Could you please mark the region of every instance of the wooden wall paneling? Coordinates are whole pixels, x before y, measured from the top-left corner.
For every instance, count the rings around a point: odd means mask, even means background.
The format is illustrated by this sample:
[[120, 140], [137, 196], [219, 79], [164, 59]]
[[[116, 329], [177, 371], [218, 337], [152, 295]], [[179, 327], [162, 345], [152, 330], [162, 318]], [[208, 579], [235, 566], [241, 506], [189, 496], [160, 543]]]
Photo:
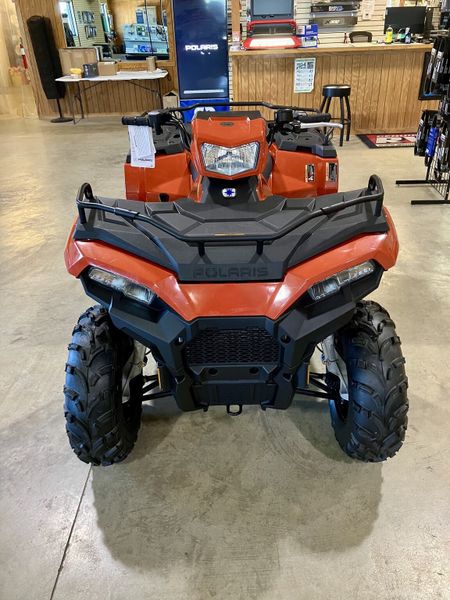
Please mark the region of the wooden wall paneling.
[[380, 83], [380, 91], [378, 94], [378, 100], [376, 108], [376, 111], [372, 110], [373, 115], [372, 128], [378, 131], [383, 131], [384, 112], [386, 107], [390, 112], [391, 106], [386, 106], [386, 101], [389, 101], [388, 94], [391, 68], [393, 68], [393, 55], [388, 52], [383, 52], [381, 58]]
[[270, 60], [271, 80], [270, 82], [271, 86], [271, 97], [273, 103], [280, 103], [278, 98], [279, 94], [278, 83], [278, 70], [277, 63], [279, 59], [273, 58]]
[[[57, 0], [16, 0], [15, 4], [18, 16], [19, 26], [26, 50], [30, 65], [30, 75], [31, 83], [36, 102], [38, 113], [41, 116], [52, 116], [56, 114], [56, 101], [52, 100], [47, 100], [41, 84], [26, 22], [28, 18], [35, 15], [48, 17], [51, 21], [55, 42], [58, 48], [65, 47], [65, 38]], [[66, 97], [61, 103], [63, 110], [68, 113], [68, 102]]]
[[256, 95], [256, 81], [257, 77], [256, 66], [256, 62], [251, 60], [247, 62], [248, 68], [247, 74], [248, 80], [248, 94], [247, 101], [259, 101], [259, 99]]
[[321, 75], [320, 84], [320, 94], [322, 94], [322, 90], [323, 86], [330, 83], [330, 78], [329, 80], [330, 75], [331, 63], [331, 54], [325, 54], [320, 57], [320, 61], [318, 61], [318, 71]]
[[[143, 0], [108, 0], [108, 6], [113, 16], [114, 26], [118, 34], [118, 37], [121, 43], [123, 43], [123, 26], [126, 24], [136, 23], [136, 10], [138, 6], [142, 6], [144, 4]], [[157, 9], [157, 17], [159, 24], [161, 21], [160, 0], [147, 0], [147, 6], [155, 6]]]
[[397, 123], [402, 122], [402, 113], [406, 109], [402, 96], [402, 89], [401, 85], [403, 70], [400, 60], [403, 64], [404, 57], [394, 53], [391, 56], [390, 66], [386, 86], [382, 88], [380, 95], [384, 96], [383, 109], [383, 113], [379, 112], [379, 118], [377, 124], [379, 131], [386, 131], [389, 126], [389, 121]]
[[368, 125], [371, 131], [376, 130], [376, 120], [380, 97], [381, 78], [385, 76], [382, 72], [383, 62], [383, 53], [379, 53], [374, 56], [371, 62], [371, 72], [372, 76], [370, 81], [369, 90], [366, 89], [366, 95], [370, 95], [370, 105]]
[[359, 125], [362, 129], [367, 122], [370, 108], [369, 102], [370, 100], [371, 76], [371, 68], [369, 72], [369, 61], [370, 55], [364, 54], [361, 58], [361, 68], [360, 72], [361, 84], [361, 90], [360, 111], [357, 113], [361, 115]]
[[[271, 69], [271, 61], [270, 57], [265, 57], [263, 64], [263, 90], [266, 95], [269, 94], [269, 102], [272, 102], [272, 98], [271, 93], [272, 92], [271, 85], [272, 76]], [[264, 111], [266, 118], [269, 116], [270, 111], [266, 109]]]
[[[408, 100], [408, 92], [412, 86], [414, 88], [414, 80], [412, 80], [412, 76], [414, 59], [414, 55], [408, 54], [405, 58], [404, 62], [403, 75], [401, 85], [402, 88], [401, 93], [401, 103], [403, 106], [407, 106]], [[402, 111], [401, 119], [398, 121], [401, 125], [402, 129], [406, 126], [408, 122], [408, 117], [406, 109], [405, 111]]]
[[415, 121], [418, 123], [420, 116], [422, 110], [429, 108], [436, 108], [438, 102], [425, 103], [418, 101], [420, 82], [420, 75], [422, 71], [423, 59], [423, 55], [419, 54], [413, 56], [412, 71], [413, 74], [411, 84], [409, 87], [407, 98], [407, 103], [405, 108], [405, 112], [409, 123]]
[[240, 0], [231, 0], [231, 25], [232, 37], [234, 38], [238, 36], [240, 37], [240, 20], [241, 4]]
[[352, 56], [352, 60], [350, 76], [349, 80], [352, 90], [350, 98], [350, 103], [352, 114], [352, 127], [354, 130], [355, 126], [356, 108], [356, 103], [358, 99], [358, 86], [361, 79], [360, 76], [360, 68], [361, 54], [355, 52]]
[[[293, 56], [285, 53], [276, 55], [252, 53], [232, 56], [233, 70], [236, 82], [235, 87], [235, 100], [267, 100], [275, 103], [317, 108], [320, 104], [322, 86], [331, 83], [349, 83], [352, 87], [351, 102], [353, 131], [357, 133], [415, 131], [422, 109], [436, 107], [436, 102], [418, 102], [418, 92], [424, 52], [414, 51], [401, 51], [385, 48], [372, 52], [362, 48], [359, 52], [355, 49], [351, 51], [333, 53], [322, 48], [316, 56], [316, 73], [314, 91], [308, 94], [295, 94], [293, 88], [294, 58], [304, 56], [300, 51]], [[334, 99], [332, 114], [336, 117], [339, 113], [339, 102]], [[263, 111], [266, 116], [270, 113]]]
[[[267, 98], [267, 89], [265, 86], [264, 76], [264, 72], [265, 66], [263, 61], [256, 61], [256, 59], [253, 63], [256, 69], [256, 73], [255, 77], [257, 85], [256, 89], [255, 98], [259, 100]], [[262, 109], [262, 114], [267, 117], [267, 111]]]
[[[36, 15], [46, 16], [51, 20], [57, 48], [64, 48], [66, 43], [57, 0], [16, 0], [16, 5], [21, 33], [25, 42], [30, 62], [30, 69], [31, 81], [40, 118], [56, 115], [56, 102], [47, 100], [41, 86], [26, 24], [26, 20], [31, 16]], [[147, 111], [157, 106], [156, 95], [147, 93], [146, 91], [126, 82], [111, 83], [103, 83], [86, 92], [82, 91], [82, 96], [87, 114], [122, 114]], [[171, 2], [167, 1], [166, 5], [167, 15], [169, 47], [173, 50], [169, 60], [162, 60], [157, 62], [157, 66], [168, 70], [168, 77], [161, 81], [161, 90], [163, 94], [178, 87], [173, 27], [173, 18]], [[123, 62], [119, 64], [120, 69], [129, 70], [141, 70], [145, 67], [145, 63], [137, 62]], [[70, 105], [67, 96], [62, 103], [63, 109], [68, 114]], [[73, 87], [66, 89], [67, 95]], [[155, 83], [145, 83], [155, 87]], [[140, 3], [136, 0], [136, 6]]]

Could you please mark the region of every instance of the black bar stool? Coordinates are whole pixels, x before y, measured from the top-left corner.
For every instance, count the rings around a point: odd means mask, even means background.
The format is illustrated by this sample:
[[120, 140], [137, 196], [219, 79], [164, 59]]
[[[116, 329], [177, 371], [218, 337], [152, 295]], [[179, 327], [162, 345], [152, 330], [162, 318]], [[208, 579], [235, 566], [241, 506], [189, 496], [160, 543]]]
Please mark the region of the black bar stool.
[[[340, 104], [340, 122], [343, 126], [340, 133], [340, 146], [343, 146], [345, 125], [347, 129], [346, 141], [349, 141], [351, 125], [351, 112], [349, 98], [351, 91], [351, 85], [341, 85], [337, 84], [335, 85], [325, 85], [323, 88], [323, 99], [320, 108], [320, 112], [329, 112], [332, 99], [335, 98], [339, 98]], [[347, 114], [345, 114], [344, 101], [346, 106]]]

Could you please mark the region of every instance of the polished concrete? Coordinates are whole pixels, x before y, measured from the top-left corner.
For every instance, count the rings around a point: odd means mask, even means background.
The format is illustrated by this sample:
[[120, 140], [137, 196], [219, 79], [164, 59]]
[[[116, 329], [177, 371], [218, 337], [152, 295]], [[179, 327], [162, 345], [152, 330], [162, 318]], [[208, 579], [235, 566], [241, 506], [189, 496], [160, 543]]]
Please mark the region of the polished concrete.
[[383, 176], [387, 202], [396, 222], [402, 249], [397, 267], [385, 276], [380, 290], [373, 296], [388, 308], [397, 323], [407, 361], [411, 409], [406, 444], [397, 457], [382, 465], [360, 464], [345, 457], [334, 439], [325, 403], [299, 399], [288, 412], [266, 412], [247, 407], [239, 418], [227, 417], [223, 408], [195, 414], [180, 414], [171, 400], [146, 408], [137, 446], [127, 462], [110, 468], [89, 468], [73, 455], [66, 440], [62, 409], [62, 391], [66, 346], [78, 314], [90, 304], [78, 283], [66, 274], [63, 262], [63, 246], [75, 213], [74, 199], [79, 183], [89, 180], [98, 194], [123, 195], [122, 162], [127, 149], [127, 132], [114, 120], [62, 125], [20, 120], [0, 123], [0, 283], [1, 289], [0, 416], [0, 600], [144, 600], [274, 600], [433, 600], [450, 598], [450, 496], [448, 370], [450, 352], [450, 206], [410, 207], [411, 197], [433, 198], [432, 190], [396, 189], [394, 179], [423, 176], [422, 160], [413, 156], [412, 149], [369, 150], [355, 138], [340, 151], [343, 189], [363, 186], [373, 171]]

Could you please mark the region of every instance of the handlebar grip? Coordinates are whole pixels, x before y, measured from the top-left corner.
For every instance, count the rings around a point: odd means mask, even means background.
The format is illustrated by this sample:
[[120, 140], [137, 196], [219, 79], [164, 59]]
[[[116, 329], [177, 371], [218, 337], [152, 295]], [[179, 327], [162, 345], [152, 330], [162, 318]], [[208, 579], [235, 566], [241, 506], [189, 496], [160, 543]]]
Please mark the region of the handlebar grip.
[[150, 125], [149, 119], [147, 115], [143, 116], [123, 116], [122, 119], [122, 124], [125, 125], [140, 126], [145, 127], [149, 127]]
[[331, 121], [331, 113], [316, 113], [318, 114], [313, 114], [302, 115], [300, 114], [296, 116], [296, 120], [302, 123], [322, 123]]

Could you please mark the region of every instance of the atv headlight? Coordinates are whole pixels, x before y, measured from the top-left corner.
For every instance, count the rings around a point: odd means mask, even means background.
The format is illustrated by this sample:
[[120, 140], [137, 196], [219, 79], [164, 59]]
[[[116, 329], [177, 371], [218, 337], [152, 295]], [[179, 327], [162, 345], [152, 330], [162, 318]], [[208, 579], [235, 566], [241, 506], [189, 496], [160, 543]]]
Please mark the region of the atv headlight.
[[207, 143], [203, 143], [201, 148], [204, 164], [207, 171], [221, 174], [231, 176], [255, 169], [257, 164], [259, 153], [259, 142], [253, 142], [240, 146], [231, 148], [219, 146]]
[[337, 273], [322, 281], [315, 284], [309, 289], [309, 293], [315, 301], [321, 300], [338, 292], [343, 287], [365, 276], [371, 274], [375, 269], [375, 264], [371, 261], [367, 261], [363, 263]]
[[150, 305], [156, 296], [149, 288], [139, 285], [128, 279], [105, 270], [98, 268], [91, 268], [88, 274], [90, 279], [110, 288], [121, 292], [124, 296], [145, 304]]

